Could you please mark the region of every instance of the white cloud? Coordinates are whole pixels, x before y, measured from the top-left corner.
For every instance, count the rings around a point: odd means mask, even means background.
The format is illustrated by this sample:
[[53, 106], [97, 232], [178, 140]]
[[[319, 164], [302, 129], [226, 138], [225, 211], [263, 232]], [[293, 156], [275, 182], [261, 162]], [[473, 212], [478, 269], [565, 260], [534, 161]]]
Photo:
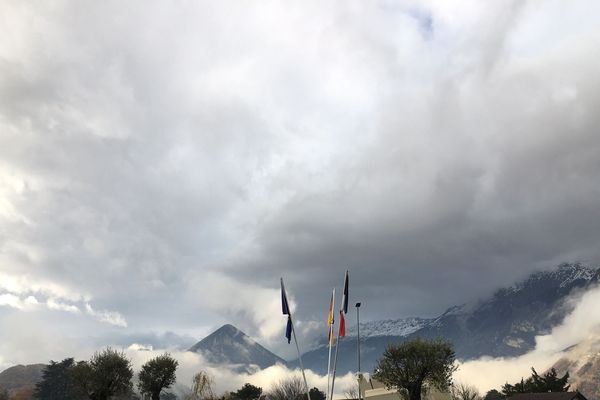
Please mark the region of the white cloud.
[[[61, 311], [73, 314], [81, 314], [81, 308], [76, 304], [71, 303], [52, 297], [47, 298], [45, 302], [41, 303], [35, 296], [31, 295], [23, 298], [13, 293], [2, 293], [0, 296], [0, 306], [7, 306], [22, 311], [31, 311], [40, 310], [41, 305], [45, 306], [48, 310]], [[85, 312], [100, 322], [120, 327], [127, 327], [127, 320], [119, 313], [114, 311], [98, 310], [93, 309], [90, 303], [85, 302], [84, 306]]]
[[[56, 298], [63, 299], [74, 302], [80, 301], [90, 297], [89, 294], [82, 294], [62, 284], [33, 277], [27, 274], [12, 274], [0, 271], [0, 288], [15, 294], [24, 294], [37, 293]], [[11, 245], [9, 241], [9, 246]]]
[[[236, 318], [236, 324], [251, 326], [257, 328], [258, 337], [269, 340], [281, 334], [285, 320], [281, 312], [281, 304], [280, 289], [266, 288], [247, 282], [241, 282], [217, 272], [205, 272], [198, 275], [192, 275], [188, 281], [188, 289], [191, 301], [197, 301], [201, 305], [232, 319]], [[294, 297], [288, 295], [291, 309], [295, 309]]]
[[460, 381], [475, 385], [483, 392], [494, 388], [499, 390], [504, 383], [514, 383], [531, 375], [531, 366], [540, 372], [549, 368], [561, 358], [569, 347], [585, 341], [587, 338], [600, 336], [600, 315], [597, 310], [600, 299], [600, 287], [585, 292], [582, 296], [575, 296], [570, 300], [575, 303], [575, 308], [564, 320], [560, 325], [552, 329], [550, 334], [536, 337], [536, 345], [534, 350], [521, 356], [512, 358], [491, 358], [487, 357], [462, 363], [455, 376]]
[[127, 322], [123, 315], [115, 311], [99, 310], [95, 310], [89, 302], [91, 298], [90, 294], [83, 295], [56, 283], [32, 279], [26, 275], [17, 275], [4, 273], [0, 272], [0, 288], [10, 292], [0, 294], [0, 306], [9, 306], [24, 311], [31, 311], [37, 309], [40, 304], [39, 299], [30, 293], [34, 293], [38, 296], [47, 297], [43, 304], [48, 310], [62, 311], [75, 314], [81, 314], [81, 309], [78, 303], [85, 301], [83, 306], [87, 314], [101, 322], [120, 327], [127, 327]]
[[9, 293], [0, 294], [0, 306], [6, 306], [21, 310], [28, 311], [35, 310], [39, 304], [38, 300], [33, 296], [28, 296], [23, 299], [16, 295]]
[[153, 346], [149, 345], [145, 345], [137, 343], [134, 343], [127, 347], [128, 352], [129, 351], [153, 351]]
[[0, 296], [0, 306], [9, 306], [15, 308], [22, 308], [21, 302], [20, 298], [16, 296], [11, 294], [6, 293], [1, 295]]
[[123, 316], [119, 312], [109, 311], [104, 310], [98, 311], [94, 310], [90, 304], [86, 302], [85, 309], [87, 313], [102, 322], [109, 323], [109, 324], [121, 327], [127, 327], [127, 322]]
[[[190, 388], [193, 375], [202, 370], [209, 373], [214, 379], [217, 394], [238, 389], [246, 382], [263, 388], [265, 392], [269, 390], [281, 380], [295, 376], [301, 377], [300, 369], [293, 370], [278, 364], [265, 369], [241, 373], [226, 367], [218, 367], [208, 364], [199, 354], [190, 352], [182, 352], [156, 349], [148, 351], [147, 349], [138, 350], [137, 345], [132, 345], [126, 351], [127, 356], [131, 359], [135, 370], [139, 370], [141, 366], [150, 359], [167, 351], [179, 362], [177, 373], [177, 384]], [[344, 398], [345, 391], [354, 386], [356, 381], [353, 374], [349, 373], [345, 375], [336, 377], [336, 398]], [[309, 388], [316, 387], [324, 391], [327, 386], [327, 376], [317, 374], [310, 370], [305, 370]]]
[[64, 311], [77, 314], [81, 312], [81, 310], [76, 305], [64, 303], [53, 298], [50, 298], [46, 300], [46, 306], [51, 310], [55, 310]]

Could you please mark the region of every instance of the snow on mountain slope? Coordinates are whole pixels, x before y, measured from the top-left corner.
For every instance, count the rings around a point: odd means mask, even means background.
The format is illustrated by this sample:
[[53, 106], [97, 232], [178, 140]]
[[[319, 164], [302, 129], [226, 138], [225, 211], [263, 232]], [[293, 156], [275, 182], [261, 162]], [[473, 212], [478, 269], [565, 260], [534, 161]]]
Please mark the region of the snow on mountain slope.
[[[435, 319], [415, 318], [393, 319], [361, 323], [361, 356], [364, 371], [372, 371], [376, 362], [389, 344], [417, 337], [446, 339], [452, 343], [458, 358], [465, 360], [474, 359], [484, 356], [499, 357], [523, 355], [535, 347], [535, 336], [549, 333], [553, 327], [558, 326], [572, 309], [573, 305], [569, 299], [595, 286], [599, 281], [600, 269], [578, 263], [564, 263], [553, 270], [537, 272], [520, 282], [507, 288], [499, 289], [489, 297], [449, 308]], [[340, 343], [340, 370], [344, 373], [356, 369], [356, 340], [343, 339]], [[326, 367], [326, 352], [319, 347], [303, 355], [306, 365], [313, 370], [322, 372]], [[350, 323], [351, 319], [347, 317], [347, 335], [356, 337], [356, 324]]]
[[[414, 318], [394, 319], [390, 319], [360, 323], [360, 333], [361, 337], [388, 336], [406, 336], [417, 331], [432, 322], [432, 319], [413, 317]], [[356, 323], [354, 325], [348, 328], [346, 332], [347, 336], [357, 337]]]

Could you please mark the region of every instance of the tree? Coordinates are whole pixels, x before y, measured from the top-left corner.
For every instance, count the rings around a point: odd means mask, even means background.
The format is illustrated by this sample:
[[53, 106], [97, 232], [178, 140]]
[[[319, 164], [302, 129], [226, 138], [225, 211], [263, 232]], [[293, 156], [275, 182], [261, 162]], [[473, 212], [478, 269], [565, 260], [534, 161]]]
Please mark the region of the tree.
[[484, 398], [484, 400], [502, 400], [505, 398], [504, 397], [500, 392], [495, 389], [490, 389], [486, 394]]
[[255, 400], [259, 399], [262, 393], [262, 388], [253, 385], [249, 383], [245, 383], [242, 388], [233, 393], [233, 398], [240, 400]]
[[324, 392], [315, 387], [314, 387], [309, 390], [310, 399], [313, 400], [326, 400], [326, 396]]
[[525, 380], [522, 378], [520, 382], [518, 382], [513, 385], [506, 383], [502, 388], [502, 393], [506, 398], [518, 393], [532, 393], [555, 392], [567, 392], [571, 386], [568, 384], [569, 374], [567, 371], [563, 376], [559, 378], [556, 370], [553, 368], [542, 376], [539, 375], [536, 370], [532, 367], [532, 376]]
[[374, 377], [385, 385], [388, 390], [394, 388], [402, 395], [407, 396], [409, 400], [421, 400], [421, 394], [426, 383], [440, 390], [447, 390], [452, 382], [452, 374], [457, 368], [455, 364], [455, 354], [451, 344], [442, 340], [430, 340], [418, 338], [395, 345], [389, 345], [385, 351], [382, 358], [378, 361]]
[[454, 383], [451, 388], [451, 396], [452, 400], [481, 400], [481, 397], [477, 389], [473, 386], [467, 384], [461, 383]]
[[43, 400], [61, 400], [67, 398], [75, 398], [74, 391], [74, 383], [70, 372], [75, 363], [73, 358], [67, 358], [59, 362], [51, 361], [42, 371], [42, 378], [36, 385], [34, 391], [36, 399]]
[[212, 377], [208, 373], [204, 371], [200, 371], [196, 374], [195, 374], [192, 380], [192, 392], [188, 399], [189, 400], [203, 400], [207, 399], [209, 400], [214, 398], [214, 394], [212, 388], [214, 381]]
[[[358, 399], [358, 388], [359, 390], [358, 384], [354, 384], [345, 391], [344, 394], [345, 398], [348, 400]], [[312, 396], [311, 399], [312, 400]]]
[[502, 389], [502, 393], [505, 397], [509, 397], [515, 394], [522, 393], [529, 393], [531, 392], [531, 388], [527, 382], [525, 382], [523, 378], [522, 378], [520, 382], [518, 382], [513, 385], [506, 383], [503, 385]]
[[179, 362], [176, 360], [167, 353], [166, 353], [150, 360], [142, 366], [138, 376], [139, 380], [138, 387], [142, 394], [150, 394], [152, 400], [160, 400], [160, 394], [162, 390], [170, 387], [175, 383], [176, 379], [175, 373]]
[[553, 368], [542, 376], [539, 376], [535, 369], [532, 366], [532, 378], [531, 376], [533, 390], [534, 388], [536, 392], [567, 392], [571, 386], [568, 383], [569, 375], [568, 371], [562, 378], [558, 378], [557, 371]]
[[79, 398], [90, 399], [93, 392], [93, 375], [94, 373], [91, 366], [89, 362], [85, 361], [78, 361], [75, 365], [71, 367], [70, 371], [70, 375], [74, 385], [74, 391], [78, 399]]
[[9, 400], [9, 395], [7, 389], [0, 387], [0, 400]]
[[268, 400], [298, 400], [302, 399], [306, 397], [305, 388], [303, 380], [297, 376], [289, 378], [280, 380], [277, 384], [275, 384], [271, 390], [267, 395]]
[[221, 396], [216, 397], [212, 400], [235, 400], [235, 398], [232, 392], [226, 391], [222, 393]]
[[131, 363], [126, 357], [124, 353], [113, 350], [110, 347], [100, 352], [96, 352], [92, 357], [89, 362], [83, 361], [77, 363], [72, 369], [72, 375], [78, 394], [82, 395], [92, 400], [108, 400], [111, 396], [128, 395], [132, 393], [133, 387], [131, 381], [133, 374]]

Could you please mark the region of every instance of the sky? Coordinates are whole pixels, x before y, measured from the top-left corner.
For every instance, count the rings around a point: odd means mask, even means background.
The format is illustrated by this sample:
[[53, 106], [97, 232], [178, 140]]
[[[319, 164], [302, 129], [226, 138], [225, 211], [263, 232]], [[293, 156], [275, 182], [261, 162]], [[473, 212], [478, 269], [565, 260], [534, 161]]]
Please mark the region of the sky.
[[552, 268], [565, 260], [600, 264], [600, 137], [598, 133], [600, 98], [600, 3], [592, 0], [503, 1], [491, 2], [469, 0], [248, 2], [68, 1], [26, 2], [0, 1], [0, 365], [48, 361], [111, 344], [126, 347], [138, 342], [160, 348], [185, 348], [225, 323], [233, 324], [287, 359], [296, 351], [283, 340], [285, 320], [280, 311], [279, 278], [284, 277], [299, 329], [307, 345], [323, 333], [331, 287], [341, 287], [345, 270], [350, 270], [350, 302], [360, 301], [363, 320], [439, 315], [448, 307], [485, 296], [538, 270]]

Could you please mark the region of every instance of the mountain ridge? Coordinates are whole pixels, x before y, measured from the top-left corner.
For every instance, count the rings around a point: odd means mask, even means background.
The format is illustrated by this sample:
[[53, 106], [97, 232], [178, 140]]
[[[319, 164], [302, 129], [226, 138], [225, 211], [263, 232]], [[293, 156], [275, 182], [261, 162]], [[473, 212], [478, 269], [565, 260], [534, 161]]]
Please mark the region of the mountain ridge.
[[[417, 331], [422, 328], [437, 323], [445, 317], [452, 315], [463, 314], [467, 308], [474, 308], [485, 306], [485, 300], [477, 300], [472, 302], [452, 306], [448, 308], [438, 317], [430, 318], [413, 317], [379, 320], [364, 322], [360, 322], [360, 329], [361, 337], [380, 336], [405, 336]], [[507, 296], [528, 289], [535, 282], [550, 277], [553, 279], [560, 281], [559, 288], [568, 288], [575, 282], [579, 280], [584, 280], [593, 283], [600, 281], [600, 268], [587, 267], [581, 263], [562, 263], [556, 269], [548, 271], [537, 271], [533, 273], [524, 280], [518, 282], [508, 287], [497, 289], [487, 300], [494, 297]], [[347, 336], [352, 337], [356, 337], [356, 325], [347, 328]]]
[[[506, 288], [499, 289], [487, 298], [447, 308], [441, 315], [435, 318], [403, 318], [361, 323], [361, 356], [363, 363], [362, 371], [371, 371], [387, 345], [418, 337], [431, 338], [443, 338], [453, 343], [458, 358], [465, 360], [474, 359], [484, 356], [496, 357], [521, 355], [533, 349], [535, 345], [535, 336], [549, 333], [552, 328], [560, 323], [573, 307], [566, 300], [579, 291], [585, 291], [600, 281], [600, 268], [585, 265], [581, 263], [564, 263], [551, 270], [534, 272], [524, 279]], [[340, 369], [342, 373], [356, 370], [356, 340], [343, 339], [340, 343], [339, 360]], [[309, 368], [322, 373], [325, 372], [326, 356], [321, 343], [316, 349], [306, 352], [303, 356], [304, 364]], [[349, 336], [355, 337], [355, 326], [349, 329]], [[299, 362], [295, 360], [289, 363], [296, 366]]]

